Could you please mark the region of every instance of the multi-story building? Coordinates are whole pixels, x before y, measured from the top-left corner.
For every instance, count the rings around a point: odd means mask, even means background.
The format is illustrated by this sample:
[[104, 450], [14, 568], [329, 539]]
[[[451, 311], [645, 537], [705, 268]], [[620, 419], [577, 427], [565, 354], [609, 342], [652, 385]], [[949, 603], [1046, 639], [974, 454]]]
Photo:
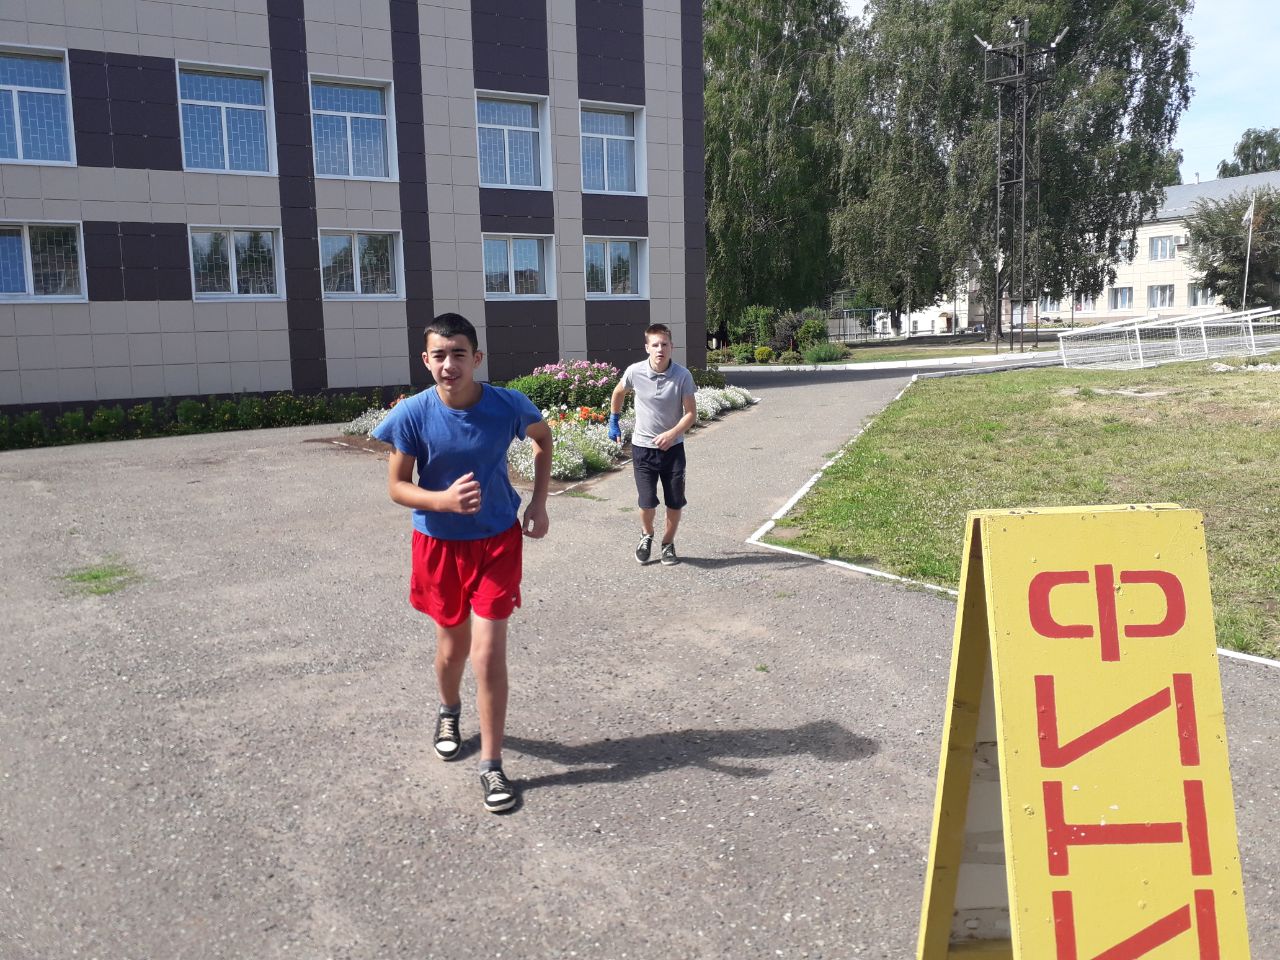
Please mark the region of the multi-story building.
[[1131, 256], [1115, 266], [1115, 281], [1098, 297], [1040, 301], [1040, 319], [1090, 324], [1143, 317], [1168, 317], [1215, 312], [1222, 307], [1202, 283], [1202, 277], [1190, 267], [1187, 223], [1199, 201], [1222, 201], [1265, 188], [1280, 189], [1280, 171], [1167, 187], [1165, 199], [1154, 218], [1139, 226]]
[[438, 312], [458, 311], [477, 323], [487, 357], [480, 376], [502, 381], [562, 357], [622, 362], [638, 356], [648, 322], [671, 325], [679, 359], [699, 364], [705, 355], [705, 318], [701, 4], [695, 0], [114, 0], [102, 3], [3, 4], [0, 24], [0, 406], [288, 390], [311, 391], [428, 383], [419, 356], [423, 326]]

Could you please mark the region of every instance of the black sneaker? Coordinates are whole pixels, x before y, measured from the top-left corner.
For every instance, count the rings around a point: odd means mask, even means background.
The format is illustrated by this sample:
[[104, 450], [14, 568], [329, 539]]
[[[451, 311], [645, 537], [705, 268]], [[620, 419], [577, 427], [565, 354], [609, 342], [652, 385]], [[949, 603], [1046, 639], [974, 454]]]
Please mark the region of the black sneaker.
[[635, 554], [636, 560], [643, 565], [649, 561], [651, 554], [653, 539], [653, 534], [644, 534], [640, 540], [635, 550]]
[[664, 543], [661, 548], [661, 554], [660, 559], [662, 564], [667, 565], [674, 565], [680, 563], [675, 550], [674, 543]]
[[484, 806], [487, 811], [495, 813], [505, 811], [515, 805], [517, 799], [514, 789], [501, 769], [481, 772], [480, 777], [484, 793]]
[[455, 759], [461, 754], [460, 717], [456, 714], [438, 712], [433, 745], [436, 756], [445, 761], [450, 761]]

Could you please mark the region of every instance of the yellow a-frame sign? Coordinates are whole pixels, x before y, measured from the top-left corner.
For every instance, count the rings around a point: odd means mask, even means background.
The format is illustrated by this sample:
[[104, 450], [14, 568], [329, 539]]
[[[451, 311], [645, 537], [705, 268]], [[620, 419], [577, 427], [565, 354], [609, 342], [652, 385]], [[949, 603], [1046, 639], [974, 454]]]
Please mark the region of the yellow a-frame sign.
[[973, 512], [968, 521], [949, 692], [917, 960], [1142, 960], [1249, 960], [1248, 940], [1201, 515], [1172, 505]]

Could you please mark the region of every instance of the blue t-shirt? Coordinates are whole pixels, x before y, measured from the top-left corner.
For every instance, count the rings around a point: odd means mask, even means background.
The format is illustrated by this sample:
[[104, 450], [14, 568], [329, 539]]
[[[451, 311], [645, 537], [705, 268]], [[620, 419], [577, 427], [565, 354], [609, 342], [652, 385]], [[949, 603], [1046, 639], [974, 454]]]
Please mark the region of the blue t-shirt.
[[419, 487], [432, 491], [445, 491], [461, 476], [471, 471], [481, 485], [481, 510], [471, 515], [414, 509], [413, 527], [426, 535], [445, 540], [476, 540], [506, 532], [517, 520], [520, 498], [509, 481], [507, 451], [514, 438], [525, 439], [527, 427], [543, 418], [529, 398], [517, 391], [483, 384], [480, 400], [467, 409], [457, 410], [446, 405], [432, 387], [398, 403], [370, 435], [415, 458]]

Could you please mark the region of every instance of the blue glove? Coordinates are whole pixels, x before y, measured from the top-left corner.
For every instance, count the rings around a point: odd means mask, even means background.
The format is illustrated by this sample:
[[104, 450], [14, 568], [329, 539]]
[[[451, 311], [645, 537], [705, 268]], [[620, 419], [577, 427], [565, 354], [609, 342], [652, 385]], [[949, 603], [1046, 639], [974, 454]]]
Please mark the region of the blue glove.
[[621, 442], [622, 434], [620, 424], [620, 414], [616, 413], [610, 413], [608, 424], [608, 436], [611, 441], [617, 442]]

